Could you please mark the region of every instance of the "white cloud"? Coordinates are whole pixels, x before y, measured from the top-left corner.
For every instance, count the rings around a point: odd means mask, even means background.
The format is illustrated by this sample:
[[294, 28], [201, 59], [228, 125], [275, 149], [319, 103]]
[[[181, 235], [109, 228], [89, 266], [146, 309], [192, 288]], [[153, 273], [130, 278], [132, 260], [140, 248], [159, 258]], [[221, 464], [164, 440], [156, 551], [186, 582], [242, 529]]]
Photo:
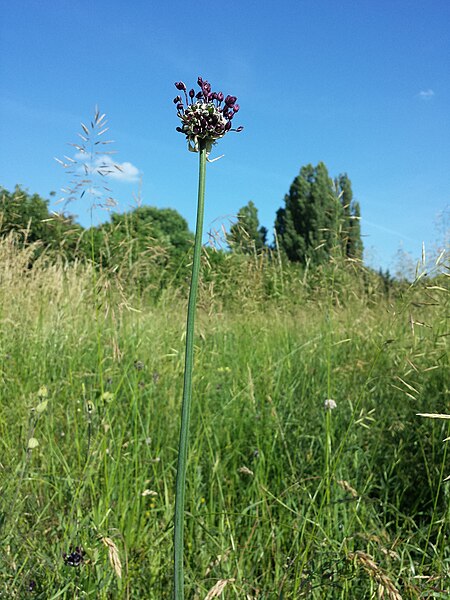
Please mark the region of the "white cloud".
[[435, 93], [432, 89], [428, 89], [426, 90], [421, 90], [418, 95], [420, 99], [425, 100], [430, 100], [434, 97]]
[[79, 172], [83, 172], [87, 175], [92, 175], [100, 170], [107, 171], [105, 175], [113, 180], [128, 183], [138, 182], [140, 175], [139, 169], [129, 162], [120, 163], [116, 161], [109, 155], [97, 155], [91, 162], [91, 156], [87, 153], [78, 152], [74, 155], [74, 159], [78, 164], [78, 168]]
[[115, 170], [110, 175], [112, 179], [124, 182], [135, 182], [139, 180], [140, 175], [140, 171], [132, 163], [128, 162], [119, 163], [114, 163], [118, 168], [113, 169]]

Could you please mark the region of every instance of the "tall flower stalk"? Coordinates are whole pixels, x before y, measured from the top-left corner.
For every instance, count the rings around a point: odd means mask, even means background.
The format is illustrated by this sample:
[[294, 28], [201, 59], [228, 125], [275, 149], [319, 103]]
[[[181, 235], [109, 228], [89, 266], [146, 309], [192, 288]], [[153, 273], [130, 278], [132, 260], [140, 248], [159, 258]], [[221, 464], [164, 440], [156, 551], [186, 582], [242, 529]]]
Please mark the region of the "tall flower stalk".
[[174, 600], [184, 600], [184, 524], [185, 492], [189, 426], [192, 398], [192, 378], [194, 354], [194, 338], [195, 318], [202, 242], [206, 170], [206, 164], [213, 145], [229, 131], [241, 131], [242, 127], [232, 129], [232, 119], [239, 110], [236, 96], [226, 96], [221, 92], [212, 92], [210, 84], [199, 77], [197, 82], [201, 90], [196, 93], [194, 89], [188, 90], [182, 81], [175, 83], [176, 89], [183, 93], [184, 99], [179, 94], [174, 100], [182, 125], [176, 129], [187, 137], [189, 151], [199, 152], [199, 176], [197, 214], [193, 262], [187, 316], [184, 378], [176, 485], [176, 491], [174, 525]]

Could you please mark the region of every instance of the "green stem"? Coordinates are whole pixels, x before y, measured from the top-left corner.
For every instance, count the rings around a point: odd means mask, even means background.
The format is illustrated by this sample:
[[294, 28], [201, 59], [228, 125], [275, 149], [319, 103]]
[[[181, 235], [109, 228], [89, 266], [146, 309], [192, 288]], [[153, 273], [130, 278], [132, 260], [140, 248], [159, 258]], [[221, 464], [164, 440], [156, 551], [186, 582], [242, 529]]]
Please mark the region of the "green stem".
[[197, 217], [192, 271], [187, 316], [185, 356], [185, 364], [179, 449], [177, 470], [174, 527], [174, 600], [184, 600], [184, 579], [183, 556], [184, 539], [183, 535], [184, 521], [185, 490], [189, 426], [192, 395], [192, 381], [194, 338], [194, 326], [201, 255], [204, 205], [206, 165], [206, 148], [203, 144], [200, 149], [199, 160], [199, 175], [198, 196]]

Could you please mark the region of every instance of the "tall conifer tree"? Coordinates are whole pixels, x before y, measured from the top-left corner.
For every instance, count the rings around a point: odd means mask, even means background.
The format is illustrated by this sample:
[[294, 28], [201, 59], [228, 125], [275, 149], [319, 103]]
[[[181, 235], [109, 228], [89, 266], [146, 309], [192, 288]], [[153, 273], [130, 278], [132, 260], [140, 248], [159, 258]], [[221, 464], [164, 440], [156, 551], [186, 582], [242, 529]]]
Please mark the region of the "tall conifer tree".
[[363, 248], [360, 229], [360, 208], [359, 203], [353, 200], [353, 195], [351, 182], [347, 174], [341, 174], [335, 181], [336, 192], [341, 202], [343, 214], [341, 229], [343, 256], [355, 259], [362, 259]]
[[310, 164], [301, 168], [299, 175], [295, 178], [285, 199], [285, 207], [278, 210], [276, 218], [275, 227], [280, 246], [285, 252], [290, 260], [304, 263], [309, 260], [315, 265], [326, 261], [336, 243], [336, 225], [341, 215], [342, 207], [336, 200], [333, 183], [323, 162], [321, 162], [315, 167]]
[[237, 217], [237, 222], [232, 225], [227, 239], [232, 249], [246, 253], [249, 253], [260, 250], [266, 245], [267, 229], [260, 226], [258, 216], [258, 211], [253, 201], [249, 201], [246, 205], [239, 210]]
[[337, 252], [344, 257], [360, 258], [362, 254], [362, 246], [359, 225], [359, 205], [353, 201], [351, 182], [347, 175], [341, 175], [333, 182], [324, 163], [320, 162], [316, 167], [310, 164], [302, 167], [299, 174], [294, 180], [285, 199], [285, 206], [277, 211], [275, 226], [279, 244], [291, 261], [306, 263], [319, 264], [326, 262], [332, 254]]

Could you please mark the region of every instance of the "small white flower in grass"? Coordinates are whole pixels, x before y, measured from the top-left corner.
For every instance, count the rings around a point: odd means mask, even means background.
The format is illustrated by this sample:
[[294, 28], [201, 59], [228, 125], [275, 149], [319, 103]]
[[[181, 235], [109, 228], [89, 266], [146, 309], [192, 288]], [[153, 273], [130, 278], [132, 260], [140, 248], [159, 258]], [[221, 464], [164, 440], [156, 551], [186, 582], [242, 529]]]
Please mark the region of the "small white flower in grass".
[[337, 409], [337, 404], [335, 400], [331, 399], [326, 399], [324, 402], [324, 408], [329, 411], [334, 410], [336, 407]]
[[143, 496], [157, 496], [158, 494], [157, 492], [149, 489], [145, 489], [141, 494]]

